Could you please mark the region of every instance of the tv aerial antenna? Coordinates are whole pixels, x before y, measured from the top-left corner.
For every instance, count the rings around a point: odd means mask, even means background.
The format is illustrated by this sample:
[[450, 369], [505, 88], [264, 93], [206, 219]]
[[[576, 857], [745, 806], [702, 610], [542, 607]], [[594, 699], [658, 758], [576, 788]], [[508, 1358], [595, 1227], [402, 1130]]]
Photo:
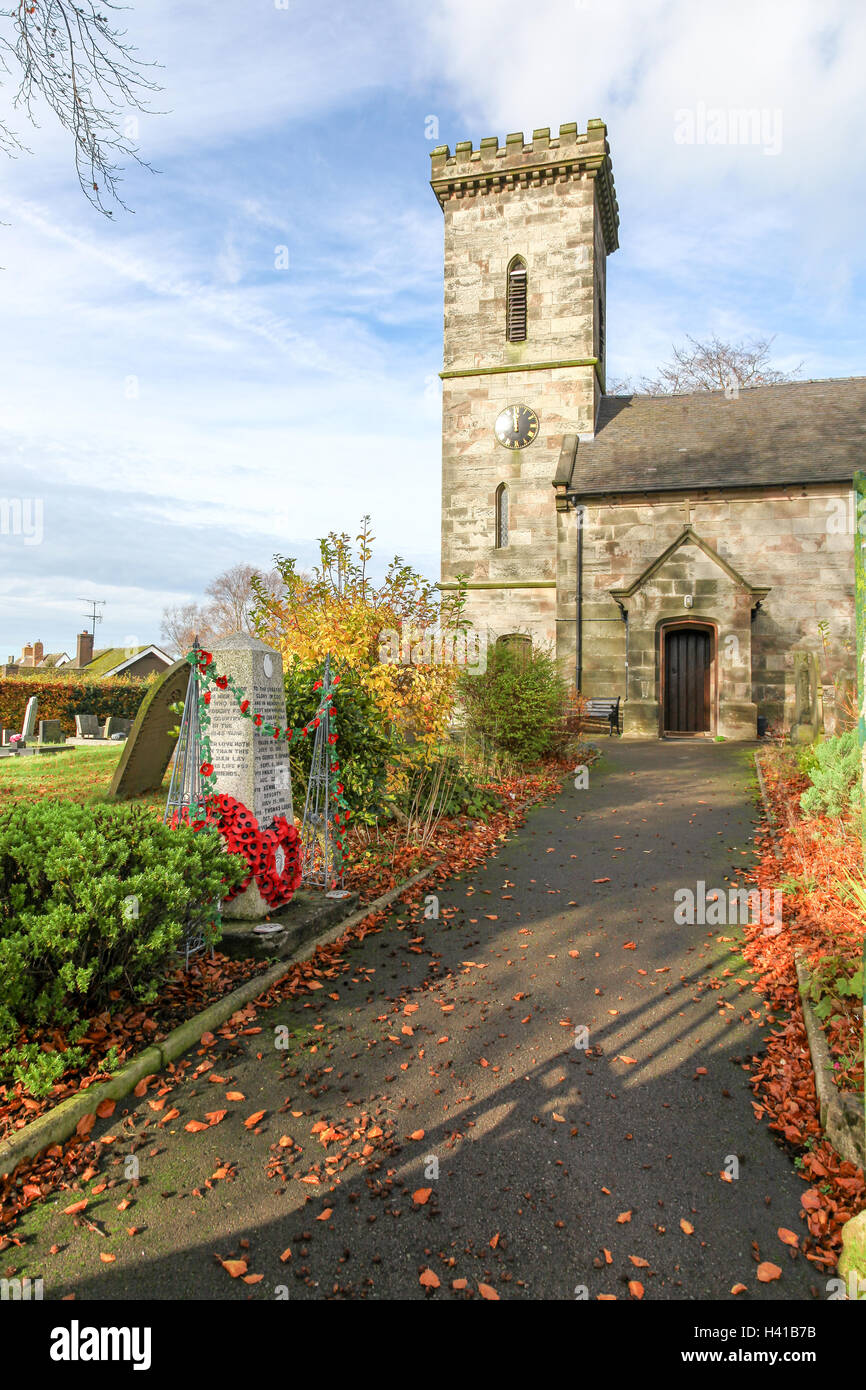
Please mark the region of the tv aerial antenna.
[[106, 600], [94, 600], [86, 598], [81, 598], [78, 600], [88, 605], [90, 612], [84, 615], [91, 624], [92, 635], [95, 637], [95, 632], [96, 624], [102, 621], [103, 615], [96, 610], [105, 604]]

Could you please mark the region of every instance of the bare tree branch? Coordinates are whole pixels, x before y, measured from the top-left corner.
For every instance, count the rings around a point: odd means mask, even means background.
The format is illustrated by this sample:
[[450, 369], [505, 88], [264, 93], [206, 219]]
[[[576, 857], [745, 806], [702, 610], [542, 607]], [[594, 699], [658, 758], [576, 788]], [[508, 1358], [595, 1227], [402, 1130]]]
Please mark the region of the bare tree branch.
[[768, 365], [773, 338], [756, 338], [736, 344], [726, 343], [714, 337], [704, 343], [687, 336], [687, 346], [673, 346], [673, 360], [660, 368], [654, 378], [641, 378], [642, 392], [652, 395], [680, 394], [782, 383], [794, 380], [803, 364], [788, 373]]
[[[146, 73], [156, 65], [142, 63], [113, 17], [124, 7], [104, 0], [98, 8], [94, 0], [20, 0], [10, 8], [0, 10], [0, 21], [9, 21], [13, 37], [0, 36], [0, 69], [8, 74], [17, 68], [22, 75], [12, 106], [23, 107], [33, 126], [38, 124], [33, 106], [42, 98], [65, 130], [72, 134], [76, 172], [82, 191], [94, 207], [107, 216], [113, 215], [106, 198], [126, 208], [118, 191], [123, 159], [134, 159], [141, 167], [151, 168], [140, 156], [136, 144], [137, 118], [129, 114], [131, 109], [154, 115], [146, 104], [148, 95], [161, 89]], [[27, 149], [5, 120], [0, 120], [0, 150], [13, 156]]]

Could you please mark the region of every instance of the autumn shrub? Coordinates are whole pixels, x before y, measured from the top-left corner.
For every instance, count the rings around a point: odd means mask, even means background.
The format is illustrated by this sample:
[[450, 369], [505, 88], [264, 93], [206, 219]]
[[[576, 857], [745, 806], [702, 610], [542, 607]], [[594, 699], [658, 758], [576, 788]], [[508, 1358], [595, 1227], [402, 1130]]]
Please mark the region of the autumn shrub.
[[[227, 855], [217, 833], [167, 828], [145, 808], [41, 801], [0, 814], [0, 1045], [26, 1044], [19, 1032], [50, 1024], [67, 1029], [106, 1006], [118, 990], [123, 999], [151, 1002], [156, 998], [160, 973], [181, 941], [187, 925], [243, 878], [247, 865], [240, 855]], [[7, 1045], [1, 1070], [6, 1071], [26, 1057]]]
[[433, 745], [443, 736], [452, 715], [458, 668], [453, 659], [442, 659], [443, 646], [453, 655], [454, 641], [466, 628], [461, 616], [466, 593], [444, 597], [435, 586], [397, 556], [388, 565], [380, 581], [371, 576], [373, 538], [366, 517], [354, 546], [349, 535], [332, 533], [320, 541], [320, 561], [309, 574], [300, 572], [294, 559], [274, 556], [279, 589], [252, 581], [258, 599], [252, 615], [259, 636], [281, 652], [287, 670], [296, 659], [306, 670], [322, 662], [329, 652], [338, 662], [341, 672], [350, 669], [361, 687], [375, 706], [374, 733], [384, 720], [393, 746], [387, 776], [392, 791], [405, 784], [405, 769], [397, 750], [419, 741]]
[[814, 816], [823, 815], [840, 818], [858, 808], [861, 800], [861, 757], [856, 730], [852, 730], [812, 746], [810, 757], [803, 767], [812, 784], [800, 797], [800, 806], [804, 813]]
[[504, 644], [496, 644], [488, 653], [486, 670], [482, 673], [460, 675], [459, 692], [466, 730], [475, 740], [491, 745], [521, 767], [535, 763], [554, 752], [560, 738], [566, 691], [552, 655], [544, 649], [517, 650]]

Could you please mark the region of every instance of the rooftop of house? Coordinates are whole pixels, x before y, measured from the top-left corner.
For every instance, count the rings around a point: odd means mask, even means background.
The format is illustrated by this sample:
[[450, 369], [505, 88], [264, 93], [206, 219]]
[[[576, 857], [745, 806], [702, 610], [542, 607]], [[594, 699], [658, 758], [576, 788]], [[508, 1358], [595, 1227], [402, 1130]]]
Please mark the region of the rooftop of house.
[[591, 441], [565, 436], [555, 483], [568, 485], [579, 495], [690, 489], [779, 486], [851, 481], [855, 470], [862, 467], [866, 445], [866, 377], [851, 377], [741, 388], [734, 397], [721, 390], [662, 396], [635, 395], [602, 397], [595, 437]]
[[91, 661], [81, 668], [89, 675], [100, 675], [105, 674], [119, 666], [152, 649], [152, 644], [146, 644], [135, 647], [118, 647], [95, 650]]

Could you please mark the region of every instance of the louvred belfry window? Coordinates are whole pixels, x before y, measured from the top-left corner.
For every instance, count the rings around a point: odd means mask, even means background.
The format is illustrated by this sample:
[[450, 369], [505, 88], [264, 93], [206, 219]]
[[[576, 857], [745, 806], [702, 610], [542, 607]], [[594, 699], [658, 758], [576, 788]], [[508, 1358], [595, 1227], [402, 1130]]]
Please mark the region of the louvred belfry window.
[[527, 274], [525, 262], [519, 257], [515, 257], [508, 266], [507, 279], [506, 329], [508, 341], [525, 341], [527, 334]]

